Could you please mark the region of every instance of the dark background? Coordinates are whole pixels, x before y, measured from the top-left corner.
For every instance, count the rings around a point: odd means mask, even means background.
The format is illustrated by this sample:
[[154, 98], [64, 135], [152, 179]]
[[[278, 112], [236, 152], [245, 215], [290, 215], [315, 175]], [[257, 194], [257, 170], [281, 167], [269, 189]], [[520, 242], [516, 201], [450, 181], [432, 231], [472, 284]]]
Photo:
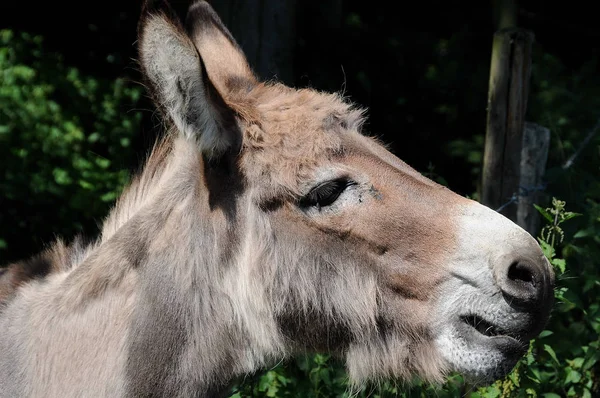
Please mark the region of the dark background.
[[[350, 0], [341, 2], [341, 12], [335, 17], [321, 15], [329, 10], [318, 1], [297, 2], [297, 24], [292, 77], [285, 82], [295, 86], [310, 86], [323, 90], [344, 90], [354, 101], [369, 108], [369, 130], [391, 144], [397, 155], [416, 167], [424, 170], [430, 161], [445, 173], [453, 188], [465, 193], [470, 192], [472, 182], [461, 180], [460, 175], [466, 173], [465, 167], [450, 160], [444, 153], [444, 144], [457, 137], [464, 137], [484, 129], [486, 92], [494, 22], [493, 1], [459, 2], [370, 2]], [[45, 38], [46, 50], [63, 54], [67, 63], [95, 76], [112, 77], [125, 75], [137, 81], [139, 77], [136, 68], [136, 27], [141, 1], [107, 1], [98, 2], [24, 1], [4, 1], [0, 7], [0, 27], [40, 34]], [[585, 1], [551, 2], [541, 1], [522, 2], [519, 6], [519, 26], [533, 30], [536, 38], [536, 46], [559, 57], [569, 69], [564, 73], [574, 73], [581, 64], [599, 54], [600, 26], [594, 4]], [[425, 76], [429, 65], [434, 65], [446, 79], [430, 81]], [[434, 109], [441, 104], [453, 107], [452, 124]], [[184, 16], [188, 1], [170, 2]], [[446, 54], [436, 51], [435, 44], [443, 40], [448, 40]], [[335, 28], [322, 24], [336, 18]], [[237, 38], [243, 48], [245, 43], [243, 37]], [[360, 23], [351, 23], [358, 16]], [[106, 62], [109, 55], [113, 62]], [[267, 71], [264, 78], [271, 78]]]

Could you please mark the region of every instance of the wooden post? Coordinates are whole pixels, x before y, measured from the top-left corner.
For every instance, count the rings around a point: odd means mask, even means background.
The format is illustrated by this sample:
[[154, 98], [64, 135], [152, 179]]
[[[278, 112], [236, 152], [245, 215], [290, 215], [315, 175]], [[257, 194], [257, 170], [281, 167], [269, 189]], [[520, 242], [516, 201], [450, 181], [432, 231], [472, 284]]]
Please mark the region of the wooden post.
[[525, 126], [523, 140], [523, 146], [521, 154], [521, 163], [520, 186], [528, 190], [527, 194], [520, 197], [517, 206], [517, 216], [516, 223], [534, 236], [538, 235], [540, 227], [540, 214], [532, 205], [540, 203], [541, 192], [539, 190], [542, 186], [549, 150], [550, 138], [550, 130], [542, 126], [533, 123], [525, 122]]
[[[493, 209], [498, 209], [519, 192], [523, 139], [524, 119], [526, 110], [531, 68], [531, 50], [534, 37], [532, 33], [522, 29], [510, 28], [501, 30], [494, 34], [488, 96], [488, 111], [483, 164], [481, 202]], [[500, 213], [517, 222], [517, 206], [505, 206]]]

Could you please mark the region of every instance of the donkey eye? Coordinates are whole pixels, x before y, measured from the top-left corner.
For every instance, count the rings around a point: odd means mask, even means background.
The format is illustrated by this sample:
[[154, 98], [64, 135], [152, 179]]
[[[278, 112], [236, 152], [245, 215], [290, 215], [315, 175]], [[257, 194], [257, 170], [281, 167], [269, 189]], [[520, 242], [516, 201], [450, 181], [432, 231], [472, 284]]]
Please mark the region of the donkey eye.
[[305, 197], [300, 200], [300, 207], [316, 207], [317, 209], [328, 206], [335, 202], [344, 190], [350, 186], [356, 184], [356, 182], [344, 178], [340, 178], [322, 183], [313, 188]]

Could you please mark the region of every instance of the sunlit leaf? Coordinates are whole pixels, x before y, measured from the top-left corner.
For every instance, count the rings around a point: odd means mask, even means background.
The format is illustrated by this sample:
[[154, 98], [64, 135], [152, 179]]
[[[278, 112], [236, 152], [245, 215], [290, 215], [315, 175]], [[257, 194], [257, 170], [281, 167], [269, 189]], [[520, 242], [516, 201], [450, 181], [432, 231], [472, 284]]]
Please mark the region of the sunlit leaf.
[[549, 222], [551, 223], [554, 221], [554, 217], [543, 208], [536, 204], [533, 204], [533, 205], [538, 212]]

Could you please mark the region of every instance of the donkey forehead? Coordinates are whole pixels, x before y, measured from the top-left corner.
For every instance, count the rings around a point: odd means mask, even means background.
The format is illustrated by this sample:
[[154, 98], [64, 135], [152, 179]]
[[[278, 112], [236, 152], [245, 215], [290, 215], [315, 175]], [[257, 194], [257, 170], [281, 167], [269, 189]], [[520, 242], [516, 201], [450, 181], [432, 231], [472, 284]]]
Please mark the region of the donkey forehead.
[[279, 84], [259, 86], [250, 92], [246, 98], [236, 101], [234, 106], [244, 120], [244, 155], [246, 170], [261, 180], [282, 185], [289, 191], [296, 192], [300, 184], [313, 176], [316, 169], [324, 167], [329, 160], [342, 157], [347, 138], [352, 135], [358, 135], [363, 121], [363, 111], [355, 107], [336, 94], [325, 94], [309, 89], [295, 90]]
[[[413, 169], [390, 152], [377, 140], [361, 134], [360, 130], [364, 121], [364, 111], [347, 102], [339, 95], [319, 92], [309, 89], [295, 90], [279, 84], [274, 85], [262, 85], [250, 91], [250, 96], [245, 99], [246, 104], [257, 104], [248, 106], [241, 113], [247, 116], [244, 131], [244, 149], [245, 169], [248, 174], [257, 178], [256, 183], [264, 182], [270, 186], [279, 185], [286, 191], [297, 194], [303, 191], [306, 185], [330, 177], [336, 177], [334, 167], [339, 173], [345, 164], [353, 169], [360, 168], [362, 173], [367, 174], [374, 171], [381, 174], [384, 180], [405, 180], [409, 184], [413, 183], [429, 185], [437, 185]], [[395, 170], [392, 174], [384, 172], [388, 169]]]

